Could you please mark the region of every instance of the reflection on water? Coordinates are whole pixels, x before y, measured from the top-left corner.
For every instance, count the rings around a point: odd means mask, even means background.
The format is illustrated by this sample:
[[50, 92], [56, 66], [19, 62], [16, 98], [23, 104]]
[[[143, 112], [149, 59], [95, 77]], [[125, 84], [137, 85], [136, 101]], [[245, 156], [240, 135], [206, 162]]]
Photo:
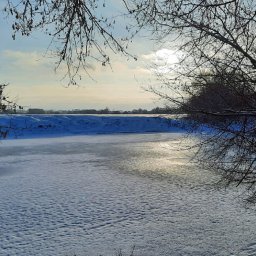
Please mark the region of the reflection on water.
[[0, 255], [101, 255], [113, 255], [119, 248], [128, 251], [135, 245], [135, 254], [144, 256], [167, 255], [256, 255], [256, 245], [254, 241], [256, 232], [255, 213], [252, 209], [245, 209], [237, 199], [236, 191], [231, 188], [217, 190], [215, 184], [218, 179], [214, 174], [197, 168], [190, 160], [191, 152], [179, 150], [186, 145], [181, 143], [179, 134], [135, 134], [133, 135], [114, 135], [70, 137], [54, 139], [43, 139], [12, 141], [6, 141], [1, 145], [0, 192]]

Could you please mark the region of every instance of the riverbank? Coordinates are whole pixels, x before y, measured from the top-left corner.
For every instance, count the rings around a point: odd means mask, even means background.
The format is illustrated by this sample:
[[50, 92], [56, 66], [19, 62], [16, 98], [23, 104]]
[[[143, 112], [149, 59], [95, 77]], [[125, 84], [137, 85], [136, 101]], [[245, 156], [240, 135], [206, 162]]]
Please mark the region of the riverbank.
[[143, 116], [139, 115], [131, 116], [85, 115], [0, 115], [0, 125], [2, 133], [8, 139], [32, 138], [53, 137], [57, 137], [75, 135], [112, 134], [117, 133], [144, 133], [167, 132], [185, 132], [181, 127], [181, 121], [162, 116]]

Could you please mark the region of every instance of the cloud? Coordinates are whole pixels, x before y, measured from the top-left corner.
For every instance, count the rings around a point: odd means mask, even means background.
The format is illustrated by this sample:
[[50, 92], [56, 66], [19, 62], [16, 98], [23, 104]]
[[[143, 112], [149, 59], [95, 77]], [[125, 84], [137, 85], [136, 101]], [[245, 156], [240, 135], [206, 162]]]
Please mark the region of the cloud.
[[40, 53], [33, 51], [35, 52], [28, 52], [18, 51], [6, 50], [4, 51], [3, 52], [3, 56], [8, 59], [11, 63], [17, 66], [22, 67], [32, 68], [41, 66], [45, 65], [49, 63], [49, 60], [45, 60], [47, 59]]
[[89, 72], [94, 80], [81, 71], [83, 78], [79, 83], [80, 87], [72, 86], [68, 88], [64, 88], [61, 84], [65, 86], [65, 81], [60, 81], [66, 71], [61, 69], [56, 74], [53, 72], [54, 64], [48, 64], [49, 58], [44, 59], [40, 53], [36, 52], [8, 51], [2, 53], [5, 59], [5, 65], [0, 68], [0, 73], [3, 80], [11, 84], [8, 88], [9, 94], [19, 98], [18, 104], [29, 107], [39, 107], [47, 109], [61, 109], [84, 108], [103, 108], [107, 106], [113, 109], [118, 109], [149, 108], [154, 107], [154, 95], [144, 91], [141, 87], [144, 80], [150, 76], [150, 71], [143, 67], [142, 62], [130, 60], [126, 62], [119, 56], [114, 59], [113, 54], [112, 69], [109, 67], [104, 67], [99, 63]]
[[151, 52], [150, 54], [142, 55], [142, 59], [150, 65], [150, 69], [154, 74], [154, 72], [161, 73], [169, 73], [179, 62], [183, 54], [181, 51], [177, 51], [169, 49], [163, 48], [164, 49], [160, 49], [155, 52]]
[[10, 83], [9, 89], [10, 95], [19, 97], [19, 104], [30, 107], [39, 107], [47, 109], [98, 108], [103, 108], [107, 106], [114, 109], [150, 108], [154, 106], [154, 101], [156, 97], [142, 89], [151, 77], [152, 74], [146, 66], [147, 61], [141, 57], [137, 62], [132, 59], [126, 61], [125, 57], [113, 54], [111, 56], [111, 67], [92, 62], [87, 70], [94, 80], [89, 77], [86, 72], [81, 70], [82, 79], [79, 83], [80, 88], [74, 87], [65, 88], [60, 85], [67, 85], [66, 80], [61, 80], [66, 73], [66, 71], [63, 65], [54, 73], [55, 64], [53, 59], [45, 58], [40, 51], [33, 51], [31, 52], [19, 50], [8, 50], [0, 52], [4, 65], [0, 66], [0, 73], [3, 81]]
[[150, 61], [157, 64], [163, 63], [172, 64], [176, 63], [179, 61], [179, 57], [180, 53], [176, 51], [168, 49], [161, 49], [154, 52], [146, 55], [142, 55], [142, 58], [147, 61]]

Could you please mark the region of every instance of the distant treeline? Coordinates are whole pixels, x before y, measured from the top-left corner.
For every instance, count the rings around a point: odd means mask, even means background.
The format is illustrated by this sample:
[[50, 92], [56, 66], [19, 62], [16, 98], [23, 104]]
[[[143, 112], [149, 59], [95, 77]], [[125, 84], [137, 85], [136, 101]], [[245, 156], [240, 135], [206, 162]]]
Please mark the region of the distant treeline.
[[59, 111], [53, 110], [46, 110], [39, 108], [30, 108], [26, 111], [19, 112], [19, 113], [28, 114], [180, 114], [181, 112], [180, 110], [173, 108], [163, 108], [157, 107], [150, 110], [142, 109], [141, 108], [132, 110], [131, 111], [111, 110], [108, 108], [103, 109], [99, 110], [93, 109], [84, 109], [64, 110], [57, 110]]

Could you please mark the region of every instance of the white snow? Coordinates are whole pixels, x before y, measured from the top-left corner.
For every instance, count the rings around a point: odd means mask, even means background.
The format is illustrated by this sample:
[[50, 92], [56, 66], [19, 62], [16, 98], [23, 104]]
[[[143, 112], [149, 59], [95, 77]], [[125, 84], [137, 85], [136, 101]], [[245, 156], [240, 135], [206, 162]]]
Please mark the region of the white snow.
[[1, 131], [8, 131], [8, 140], [2, 140], [0, 146], [0, 256], [54, 255], [59, 256], [67, 255], [114, 256], [120, 248], [127, 254], [135, 245], [135, 256], [213, 256], [248, 256], [256, 255], [256, 233], [255, 210], [251, 208], [245, 208], [239, 197], [243, 188], [216, 188], [216, 182], [220, 179], [216, 174], [199, 169], [189, 161], [191, 152], [180, 150], [180, 139], [184, 132], [181, 128], [180, 120], [154, 116], [107, 116], [73, 115], [1, 115], [0, 120]]
[[101, 134], [124, 133], [134, 133], [157, 132], [176, 132], [182, 130], [177, 126], [179, 122], [168, 118], [155, 116], [117, 116], [69, 115], [0, 115], [0, 125], [2, 131], [8, 130], [8, 138], [50, 137], [85, 134]]
[[256, 233], [255, 210], [245, 207], [239, 200], [240, 188], [216, 188], [215, 184], [219, 177], [214, 174], [197, 168], [189, 160], [188, 152], [180, 151], [180, 133], [156, 133], [152, 134], [128, 134], [94, 135], [36, 139], [4, 140], [0, 145], [0, 255], [25, 256], [32, 255], [49, 256], [77, 255], [82, 256], [113, 256], [120, 249], [128, 253], [135, 244], [135, 255], [142, 256], [232, 256], [243, 256], [256, 255]]

